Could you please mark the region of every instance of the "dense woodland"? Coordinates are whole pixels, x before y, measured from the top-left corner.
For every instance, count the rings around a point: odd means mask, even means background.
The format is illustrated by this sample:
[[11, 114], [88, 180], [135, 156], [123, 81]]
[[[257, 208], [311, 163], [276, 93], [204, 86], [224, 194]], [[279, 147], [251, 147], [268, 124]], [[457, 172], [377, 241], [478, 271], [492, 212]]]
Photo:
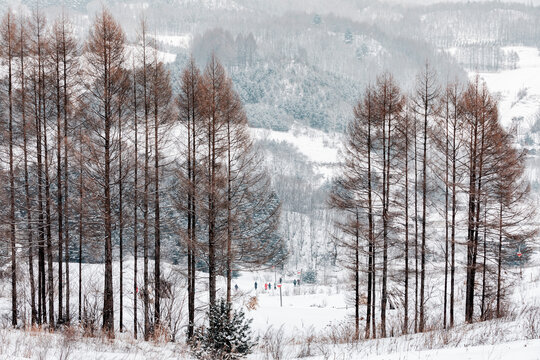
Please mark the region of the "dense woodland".
[[[535, 209], [528, 199], [529, 185], [524, 176], [524, 151], [515, 149], [513, 137], [500, 126], [497, 102], [478, 78], [466, 84], [454, 82], [442, 87], [427, 63], [423, 71], [418, 75], [415, 91], [408, 95], [403, 92], [390, 74], [382, 74], [372, 86], [367, 87], [354, 110], [354, 119], [349, 125], [340, 175], [334, 183], [329, 204], [346, 217], [337, 217], [336, 225], [341, 229], [338, 240], [345, 249], [344, 263], [352, 273], [355, 282], [356, 336], [359, 336], [361, 295], [366, 300], [365, 337], [387, 336], [386, 312], [389, 303], [403, 307], [402, 333], [426, 331], [427, 261], [442, 263], [444, 267], [444, 288], [439, 325], [452, 327], [455, 323], [456, 288], [461, 288], [455, 277], [456, 269], [465, 269], [465, 321], [469, 323], [504, 316], [505, 310], [506, 270], [514, 266], [515, 253], [533, 240], [536, 230], [533, 224]], [[441, 253], [434, 253], [434, 244], [442, 249], [443, 259], [432, 259]], [[380, 317], [377, 323], [376, 307], [378, 293], [380, 297]], [[359, 281], [367, 275], [367, 287]], [[466, 259], [458, 255], [465, 253]]]
[[[145, 340], [168, 322], [161, 317], [160, 301], [169, 285], [162, 283], [162, 242], [167, 246], [166, 262], [186, 258], [189, 299], [189, 336], [193, 335], [196, 271], [203, 269], [208, 273], [210, 305], [216, 301], [216, 275], [227, 277], [226, 300], [231, 302], [231, 280], [233, 271], [283, 262], [286, 255], [278, 229], [280, 202], [271, 186], [258, 151], [250, 139], [243, 107], [222, 65], [212, 56], [203, 72], [192, 61], [179, 80], [182, 85], [178, 94], [173, 95], [170, 76], [149, 37], [146, 22], [141, 20], [138, 41], [133, 45], [127, 45], [123, 30], [106, 10], [98, 14], [83, 45], [73, 36], [69, 22], [63, 17], [48, 25], [42, 14], [34, 13], [32, 17], [16, 16], [10, 11], [3, 17], [1, 30], [2, 62], [7, 71], [2, 83], [2, 148], [7, 156], [2, 155], [3, 204], [2, 223], [9, 243], [13, 326], [46, 325], [53, 330], [56, 325], [77, 321], [86, 326], [87, 311], [82, 292], [81, 262], [97, 261], [105, 264], [102, 316], [102, 329], [113, 337], [115, 328], [124, 331], [123, 307], [132, 306], [135, 338], [139, 327], [137, 299], [143, 297], [142, 327]], [[143, 283], [124, 284], [122, 263], [129, 249], [129, 256], [144, 258], [143, 269], [134, 268], [134, 280], [140, 270], [143, 274]], [[21, 266], [28, 267], [30, 286], [29, 299], [19, 299], [17, 275]], [[78, 294], [70, 294], [70, 273], [78, 272]], [[133, 304], [123, 304], [123, 290], [134, 294]], [[115, 293], [120, 299], [119, 319], [114, 318]], [[120, 262], [119, 273], [113, 273], [113, 258]], [[113, 289], [113, 277], [120, 277], [120, 289]], [[71, 296], [78, 297], [78, 308], [72, 308]], [[148, 268], [150, 257], [155, 268]]]

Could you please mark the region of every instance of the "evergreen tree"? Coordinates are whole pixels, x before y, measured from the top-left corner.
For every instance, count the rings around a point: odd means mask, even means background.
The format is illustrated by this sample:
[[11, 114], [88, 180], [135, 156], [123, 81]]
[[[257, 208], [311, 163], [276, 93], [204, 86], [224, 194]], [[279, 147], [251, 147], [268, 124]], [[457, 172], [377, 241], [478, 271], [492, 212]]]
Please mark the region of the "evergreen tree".
[[199, 327], [195, 332], [193, 340], [191, 344], [195, 356], [200, 359], [205, 359], [209, 358], [230, 360], [242, 358], [249, 354], [253, 348], [257, 343], [257, 339], [252, 337], [251, 326], [252, 319], [246, 319], [243, 310], [232, 310], [230, 305], [226, 300], [221, 299], [217, 304], [211, 305], [208, 314], [209, 328]]

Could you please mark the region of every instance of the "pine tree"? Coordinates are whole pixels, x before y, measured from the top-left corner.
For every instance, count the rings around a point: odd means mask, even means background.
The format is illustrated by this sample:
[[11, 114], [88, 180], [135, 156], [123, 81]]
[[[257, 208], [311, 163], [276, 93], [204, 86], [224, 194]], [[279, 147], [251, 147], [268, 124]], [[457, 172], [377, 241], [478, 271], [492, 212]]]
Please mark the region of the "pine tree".
[[257, 343], [257, 339], [254, 340], [251, 329], [251, 319], [247, 320], [243, 311], [232, 309], [230, 304], [222, 299], [214, 305], [211, 305], [208, 314], [208, 318], [209, 324], [208, 328], [201, 327], [196, 329], [193, 340], [191, 343], [194, 355], [198, 358], [203, 359], [210, 357], [218, 359], [239, 359], [249, 355]]

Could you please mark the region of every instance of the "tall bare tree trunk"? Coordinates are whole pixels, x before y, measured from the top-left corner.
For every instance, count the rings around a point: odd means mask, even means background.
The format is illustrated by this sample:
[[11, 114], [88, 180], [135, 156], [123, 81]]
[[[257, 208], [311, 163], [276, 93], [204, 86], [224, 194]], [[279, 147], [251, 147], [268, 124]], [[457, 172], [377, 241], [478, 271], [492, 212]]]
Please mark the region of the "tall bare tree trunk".
[[33, 253], [34, 250], [33, 237], [32, 207], [29, 181], [28, 158], [28, 136], [27, 132], [30, 125], [27, 121], [26, 112], [26, 85], [25, 62], [25, 58], [27, 50], [27, 34], [24, 28], [28, 25], [25, 18], [21, 18], [19, 28], [20, 34], [19, 43], [20, 69], [21, 97], [21, 112], [22, 122], [23, 144], [24, 168], [25, 207], [26, 208], [28, 247], [28, 258], [30, 289], [31, 313], [31, 323], [33, 327], [37, 322], [37, 313], [35, 297], [34, 262]]
[[159, 149], [160, 140], [159, 135], [160, 117], [159, 97], [166, 94], [157, 92], [163, 88], [160, 83], [161, 79], [158, 73], [160, 69], [157, 62], [157, 54], [154, 54], [153, 98], [154, 112], [154, 180], [155, 184], [154, 195], [154, 247], [155, 245], [154, 257], [154, 326], [159, 328], [161, 317], [160, 307], [161, 285], [161, 236], [160, 209], [159, 158], [160, 154]]
[[449, 229], [448, 222], [449, 200], [449, 131], [449, 100], [447, 94], [445, 104], [446, 108], [445, 135], [445, 263], [444, 286], [444, 293], [443, 326], [446, 330], [447, 326], [447, 305], [448, 279], [448, 273]]
[[138, 310], [137, 301], [138, 291], [139, 291], [137, 282], [138, 266], [138, 191], [138, 170], [139, 166], [138, 159], [138, 120], [137, 89], [136, 74], [135, 67], [133, 64], [133, 90], [134, 134], [134, 193], [133, 216], [133, 250], [134, 262], [133, 285], [133, 329], [135, 339], [137, 339], [138, 333]]
[[61, 81], [62, 76], [60, 72], [61, 50], [61, 40], [57, 22], [53, 31], [53, 44], [54, 48], [51, 55], [54, 63], [54, 80], [56, 116], [56, 161], [57, 199], [56, 207], [58, 226], [57, 233], [58, 231], [58, 321], [63, 323], [63, 266], [62, 266], [64, 234], [63, 223], [64, 219], [63, 208], [62, 154], [62, 143], [63, 137], [61, 116], [62, 112], [61, 107], [62, 103], [61, 88]]
[[142, 75], [144, 118], [144, 127], [145, 137], [144, 154], [144, 179], [143, 202], [143, 256], [144, 260], [143, 265], [143, 278], [144, 284], [143, 293], [144, 315], [144, 334], [145, 340], [149, 339], [151, 330], [150, 326], [149, 309], [149, 287], [148, 260], [149, 253], [148, 249], [149, 229], [149, 188], [150, 184], [149, 171], [150, 152], [149, 137], [149, 102], [147, 90], [148, 83], [147, 74], [147, 51], [146, 28], [146, 23], [143, 21], [141, 25], [142, 47]]
[[414, 203], [415, 235], [414, 243], [415, 253], [415, 309], [414, 332], [418, 332], [418, 312], [419, 306], [418, 302], [419, 288], [419, 274], [418, 259], [419, 261], [418, 252], [418, 161], [417, 140], [418, 136], [417, 127], [417, 120], [415, 116], [414, 121], [414, 175]]
[[69, 230], [69, 192], [68, 188], [69, 184], [69, 156], [68, 133], [68, 117], [70, 113], [70, 103], [68, 89], [68, 53], [74, 52], [75, 45], [70, 33], [66, 32], [66, 20], [63, 13], [62, 18], [62, 51], [63, 73], [63, 103], [64, 133], [63, 141], [64, 149], [64, 182], [63, 186], [64, 190], [64, 227], [65, 251], [64, 258], [65, 264], [66, 300], [66, 305], [65, 313], [66, 321], [69, 325], [71, 319], [70, 308], [70, 272], [69, 268], [70, 258], [69, 243], [70, 245]]
[[16, 261], [17, 257], [16, 252], [16, 240], [15, 193], [14, 144], [14, 139], [13, 135], [14, 131], [13, 98], [13, 77], [12, 62], [13, 62], [16, 31], [16, 24], [13, 23], [13, 15], [9, 9], [3, 20], [2, 27], [2, 46], [5, 47], [2, 52], [8, 67], [8, 95], [8, 130], [9, 162], [9, 216], [11, 259], [11, 321], [14, 328], [17, 324], [17, 282]]
[[84, 197], [83, 178], [83, 159], [82, 155], [83, 147], [82, 128], [82, 124], [79, 124], [78, 138], [79, 144], [79, 152], [78, 156], [79, 162], [78, 167], [79, 165], [78, 194], [78, 201], [79, 199], [78, 208], [79, 215], [78, 218], [78, 273], [79, 277], [78, 282], [78, 316], [79, 324], [82, 320], [82, 257], [83, 235], [83, 220], [84, 216], [83, 201]]
[[46, 105], [46, 95], [45, 91], [47, 79], [45, 75], [45, 64], [42, 63], [40, 69], [42, 81], [42, 115], [43, 119], [42, 124], [43, 128], [42, 132], [43, 136], [43, 145], [45, 168], [44, 166], [45, 176], [45, 215], [46, 237], [47, 261], [47, 286], [49, 310], [48, 314], [49, 324], [49, 328], [54, 328], [55, 324], [54, 309], [54, 286], [53, 263], [52, 231], [51, 204], [49, 168], [50, 167], [47, 129], [48, 125]]
[[123, 260], [123, 246], [124, 219], [123, 212], [123, 169], [122, 156], [123, 152], [122, 145], [123, 140], [122, 135], [123, 121], [121, 104], [119, 104], [118, 109], [118, 170], [119, 174], [118, 187], [119, 195], [118, 215], [119, 237], [119, 264], [120, 266], [119, 281], [119, 331], [123, 332], [124, 327], [123, 322], [123, 296], [124, 298], [123, 289]]
[[404, 122], [405, 120], [405, 132], [404, 130], [405, 144], [404, 156], [405, 162], [405, 170], [404, 174], [405, 178], [405, 205], [404, 203], [405, 211], [405, 271], [404, 278], [405, 276], [404, 289], [404, 314], [403, 333], [407, 335], [409, 324], [409, 290], [409, 178], [408, 180], [409, 172], [409, 128], [410, 120], [407, 113]]
[[374, 235], [373, 210], [372, 189], [372, 161], [371, 157], [372, 141], [372, 131], [371, 127], [372, 123], [372, 106], [373, 102], [372, 97], [372, 93], [369, 88], [366, 93], [367, 117], [367, 161], [367, 175], [368, 197], [368, 272], [367, 295], [366, 324], [365, 337], [370, 338], [370, 321], [373, 316], [373, 333], [375, 336], [375, 323], [374, 300], [372, 292], [372, 287], [374, 290], [375, 277], [374, 258], [375, 260], [374, 245], [375, 240]]

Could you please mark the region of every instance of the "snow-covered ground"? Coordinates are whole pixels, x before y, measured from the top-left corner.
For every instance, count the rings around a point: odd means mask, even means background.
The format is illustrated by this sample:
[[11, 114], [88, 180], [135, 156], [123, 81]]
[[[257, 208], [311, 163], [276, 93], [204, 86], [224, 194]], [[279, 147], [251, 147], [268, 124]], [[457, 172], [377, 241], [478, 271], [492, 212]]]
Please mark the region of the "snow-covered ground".
[[[540, 258], [536, 254], [531, 264], [523, 269], [523, 276], [516, 279], [509, 316], [502, 319], [466, 325], [460, 324], [450, 330], [434, 330], [421, 334], [407, 335], [391, 338], [350, 342], [353, 309], [347, 305], [352, 290], [335, 274], [325, 274], [317, 285], [303, 284], [295, 287], [293, 281], [301, 276], [296, 272], [282, 273], [278, 271], [244, 272], [233, 280], [233, 287], [238, 284], [238, 290], [234, 290], [234, 304], [243, 306], [248, 318], [253, 318], [253, 329], [261, 338], [260, 345], [249, 358], [253, 360], [273, 358], [265, 339], [273, 339], [279, 343], [283, 359], [295, 358], [301, 355], [315, 359], [460, 359], [540, 359]], [[36, 331], [9, 330], [9, 282], [6, 278], [0, 285], [0, 359], [38, 358], [43, 359], [85, 359], [89, 357], [103, 359], [158, 359], [189, 358], [183, 341], [186, 309], [183, 267], [165, 264], [164, 278], [172, 283], [173, 296], [162, 301], [162, 306], [167, 309], [163, 315], [180, 322], [176, 335], [179, 343], [163, 342], [143, 342], [132, 340], [133, 260], [127, 260], [124, 271], [124, 318], [126, 333], [117, 333], [116, 341], [108, 341], [101, 338], [85, 338], [75, 331], [64, 336]], [[83, 264], [83, 290], [89, 305], [101, 306], [103, 266], [98, 264]], [[208, 300], [205, 273], [199, 273], [198, 300], [201, 306], [197, 316], [198, 323], [204, 322], [204, 303]], [[76, 264], [71, 264], [72, 317], [77, 315], [77, 286], [78, 280]], [[264, 284], [278, 282], [281, 277], [283, 281], [282, 294], [283, 306], [280, 306], [279, 289], [265, 290]], [[115, 320], [118, 328], [119, 310], [119, 281], [115, 276]], [[257, 300], [254, 310], [245, 307], [254, 296]], [[223, 295], [224, 281], [221, 277], [218, 282], [219, 292]], [[26, 301], [27, 289], [20, 289], [20, 299]], [[116, 263], [113, 270], [118, 273], [120, 264]], [[142, 308], [139, 308], [139, 322], [142, 317]], [[398, 312], [391, 312], [389, 316], [396, 316]], [[256, 281], [258, 289], [253, 288]]]
[[[512, 47], [504, 47], [502, 51], [515, 51], [519, 57], [519, 61], [516, 69], [506, 70], [498, 72], [489, 72], [479, 73], [480, 77], [485, 81], [490, 91], [498, 96], [500, 101], [499, 106], [500, 118], [504, 126], [509, 127], [512, 123], [512, 119], [523, 117], [520, 126], [522, 131], [527, 131], [533, 123], [531, 121], [539, 109], [540, 105], [540, 62], [540, 54], [537, 48], [518, 46]], [[473, 78], [477, 74], [470, 71], [470, 77]]]
[[192, 39], [192, 34], [183, 34], [181, 35], [157, 35], [153, 36], [157, 41], [162, 43], [167, 46], [175, 47], [176, 48], [189, 49], [191, 45]]
[[279, 142], [283, 141], [292, 145], [311, 162], [313, 163], [314, 167], [318, 174], [322, 175], [325, 180], [329, 180], [334, 176], [339, 157], [339, 149], [341, 145], [342, 135], [334, 133], [330, 134], [322, 131], [310, 128], [295, 126], [291, 130], [284, 132], [258, 128], [252, 128], [251, 132], [255, 139], [267, 139]]

